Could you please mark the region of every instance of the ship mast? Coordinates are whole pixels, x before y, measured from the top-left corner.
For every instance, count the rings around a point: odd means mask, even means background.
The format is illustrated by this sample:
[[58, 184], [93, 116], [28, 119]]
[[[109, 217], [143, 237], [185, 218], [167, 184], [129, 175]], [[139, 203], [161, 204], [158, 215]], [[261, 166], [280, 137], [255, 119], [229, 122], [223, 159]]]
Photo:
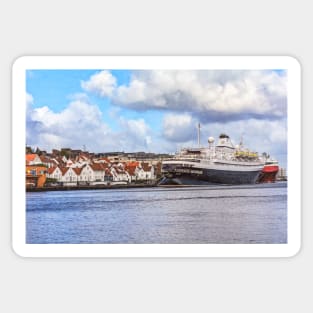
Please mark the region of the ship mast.
[[200, 130], [201, 126], [199, 122], [198, 124], [198, 146], [200, 149]]

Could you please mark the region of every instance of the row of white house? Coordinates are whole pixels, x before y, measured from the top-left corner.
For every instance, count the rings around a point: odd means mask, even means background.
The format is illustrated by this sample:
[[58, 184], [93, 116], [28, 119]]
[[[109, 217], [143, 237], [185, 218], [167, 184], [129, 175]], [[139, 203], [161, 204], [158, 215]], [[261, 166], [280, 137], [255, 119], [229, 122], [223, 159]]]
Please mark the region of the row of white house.
[[98, 184], [121, 183], [130, 183], [136, 181], [147, 181], [156, 179], [154, 167], [146, 164], [134, 166], [129, 166], [121, 164], [112, 165], [104, 163], [92, 163], [90, 164], [86, 164], [82, 167], [50, 167], [48, 170], [47, 177], [53, 179], [57, 182], [62, 183], [65, 185], [89, 184], [94, 185]]
[[78, 167], [83, 167], [84, 165], [92, 163], [91, 159], [83, 155], [78, 157], [74, 159], [68, 159], [64, 156], [58, 157], [56, 158], [43, 156], [39, 156], [36, 154], [26, 154], [26, 165], [35, 165], [42, 164], [48, 167], [48, 168], [53, 167], [60, 166], [77, 168]]

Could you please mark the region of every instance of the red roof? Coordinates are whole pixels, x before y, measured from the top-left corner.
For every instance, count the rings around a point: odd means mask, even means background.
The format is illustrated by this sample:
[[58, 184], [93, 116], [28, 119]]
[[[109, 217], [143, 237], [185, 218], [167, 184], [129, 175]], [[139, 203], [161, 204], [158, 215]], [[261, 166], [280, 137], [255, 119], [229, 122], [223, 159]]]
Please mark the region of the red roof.
[[59, 164], [63, 164], [64, 163], [61, 157], [56, 157], [55, 159], [58, 163]]
[[113, 176], [110, 170], [109, 169], [108, 167], [105, 171], [105, 175], [108, 176]]
[[83, 168], [72, 168], [73, 170], [76, 174], [76, 175], [80, 175]]
[[69, 169], [69, 167], [60, 167], [61, 173], [62, 171], [62, 176], [64, 176]]
[[104, 171], [108, 166], [107, 164], [99, 163], [93, 163], [89, 165], [91, 166], [90, 167], [95, 171]]
[[150, 165], [147, 163], [142, 162], [141, 165], [142, 169], [146, 172], [152, 171], [151, 170], [151, 165]]
[[137, 167], [138, 166], [134, 166], [128, 165], [125, 167], [125, 169], [131, 176], [135, 176], [135, 171]]
[[48, 168], [48, 174], [52, 174], [56, 169], [58, 167], [52, 167]]

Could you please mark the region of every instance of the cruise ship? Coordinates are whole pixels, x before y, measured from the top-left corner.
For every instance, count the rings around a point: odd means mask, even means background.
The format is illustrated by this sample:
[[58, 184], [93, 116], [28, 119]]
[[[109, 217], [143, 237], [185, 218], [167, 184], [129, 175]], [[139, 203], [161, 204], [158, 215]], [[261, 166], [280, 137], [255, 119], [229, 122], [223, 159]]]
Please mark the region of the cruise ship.
[[225, 134], [220, 135], [216, 145], [214, 137], [209, 137], [207, 147], [200, 147], [200, 126], [199, 124], [198, 140], [199, 148], [183, 148], [171, 159], [164, 160], [162, 163], [162, 170], [163, 178], [160, 184], [200, 185], [203, 184], [223, 184], [227, 185], [252, 184], [256, 183], [261, 172], [264, 167], [264, 163], [258, 155], [258, 153], [250, 151], [243, 147], [242, 142], [240, 145], [234, 146], [229, 136]]

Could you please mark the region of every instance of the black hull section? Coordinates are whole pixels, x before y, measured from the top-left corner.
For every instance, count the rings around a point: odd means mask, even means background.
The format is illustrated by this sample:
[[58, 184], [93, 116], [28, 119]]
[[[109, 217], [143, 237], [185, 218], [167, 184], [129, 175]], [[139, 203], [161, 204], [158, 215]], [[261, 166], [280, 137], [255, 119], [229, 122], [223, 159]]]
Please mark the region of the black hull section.
[[175, 172], [164, 172], [164, 179], [159, 184], [171, 184], [194, 185], [217, 184], [233, 185], [248, 184], [255, 184], [259, 175], [260, 171], [231, 171], [208, 169], [197, 169], [198, 173], [182, 173], [174, 171]]

